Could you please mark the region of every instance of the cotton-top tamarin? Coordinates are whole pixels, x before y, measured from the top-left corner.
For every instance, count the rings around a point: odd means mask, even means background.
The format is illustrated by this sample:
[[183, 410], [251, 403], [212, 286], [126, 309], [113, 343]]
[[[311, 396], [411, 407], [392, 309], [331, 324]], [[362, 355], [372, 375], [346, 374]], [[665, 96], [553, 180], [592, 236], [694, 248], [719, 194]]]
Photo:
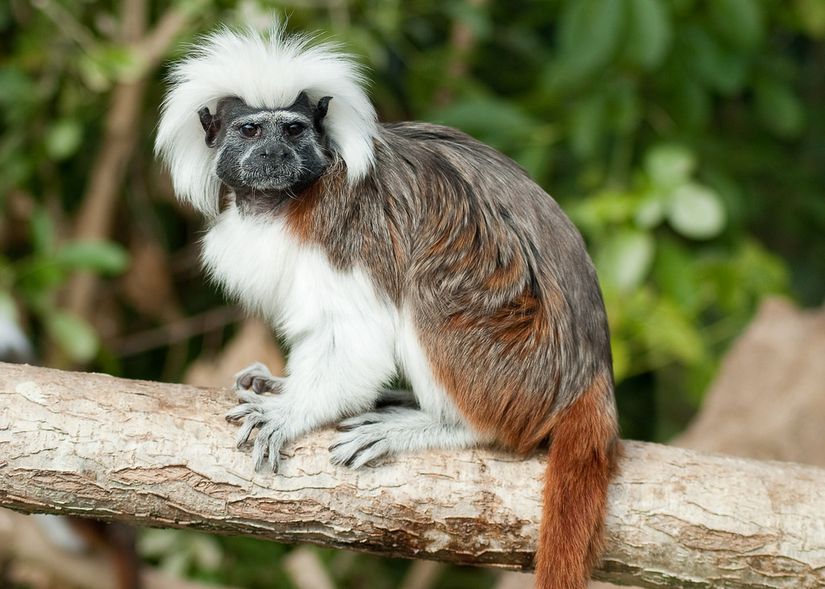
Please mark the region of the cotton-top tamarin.
[[[286, 377], [276, 378], [260, 363], [239, 373], [235, 384], [241, 403], [226, 416], [240, 422], [239, 447], [254, 433], [253, 457], [256, 467], [277, 471], [283, 444], [331, 423], [341, 431], [330, 449], [332, 463], [357, 468], [384, 456], [430, 448], [462, 448], [496, 442], [524, 455], [543, 443], [550, 442], [544, 490], [544, 508], [536, 565], [538, 586], [544, 589], [583, 589], [601, 550], [608, 484], [616, 466], [618, 442], [608, 326], [596, 275], [581, 237], [557, 204], [508, 157], [454, 129], [418, 122], [380, 124], [363, 88], [363, 76], [353, 58], [328, 44], [314, 44], [305, 37], [289, 37], [278, 27], [265, 34], [224, 30], [206, 38], [172, 70], [170, 88], [163, 105], [156, 148], [170, 170], [177, 195], [207, 215], [210, 225], [203, 241], [203, 260], [210, 276], [250, 310], [266, 317], [291, 345]], [[384, 388], [398, 374], [412, 386], [408, 394]]]

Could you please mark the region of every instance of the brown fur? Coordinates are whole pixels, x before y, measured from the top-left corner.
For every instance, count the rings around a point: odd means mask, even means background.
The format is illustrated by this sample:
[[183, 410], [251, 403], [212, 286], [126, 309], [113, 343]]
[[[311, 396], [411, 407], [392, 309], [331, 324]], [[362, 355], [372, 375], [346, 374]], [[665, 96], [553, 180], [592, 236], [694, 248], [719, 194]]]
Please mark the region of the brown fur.
[[607, 375], [598, 375], [591, 387], [569, 407], [559, 415], [552, 431], [552, 438], [544, 484], [543, 513], [536, 563], [537, 586], [543, 589], [585, 589], [591, 568], [596, 564], [603, 550], [603, 530], [609, 483], [615, 472], [619, 446], [618, 435], [612, 401], [612, 379]]

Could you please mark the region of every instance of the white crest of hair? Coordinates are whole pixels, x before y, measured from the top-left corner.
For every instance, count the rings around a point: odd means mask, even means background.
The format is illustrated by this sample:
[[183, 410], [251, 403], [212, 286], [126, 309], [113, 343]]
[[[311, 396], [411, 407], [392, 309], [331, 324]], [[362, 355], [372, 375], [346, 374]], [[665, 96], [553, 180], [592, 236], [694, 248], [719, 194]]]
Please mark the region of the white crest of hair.
[[325, 96], [333, 97], [323, 123], [333, 149], [346, 164], [349, 183], [353, 183], [368, 175], [374, 161], [373, 139], [378, 131], [376, 113], [363, 88], [365, 81], [361, 66], [350, 56], [329, 43], [314, 43], [312, 38], [304, 35], [288, 36], [282, 23], [263, 33], [252, 30], [236, 31], [225, 28], [205, 37], [186, 58], [174, 65], [170, 74], [171, 87], [164, 99], [155, 147], [170, 170], [176, 194], [210, 217], [217, 215], [220, 185], [215, 169], [215, 150], [205, 145], [204, 134], [197, 112], [205, 106], [213, 111], [221, 98], [236, 96], [252, 107], [276, 109], [291, 106], [303, 90], [313, 102]]

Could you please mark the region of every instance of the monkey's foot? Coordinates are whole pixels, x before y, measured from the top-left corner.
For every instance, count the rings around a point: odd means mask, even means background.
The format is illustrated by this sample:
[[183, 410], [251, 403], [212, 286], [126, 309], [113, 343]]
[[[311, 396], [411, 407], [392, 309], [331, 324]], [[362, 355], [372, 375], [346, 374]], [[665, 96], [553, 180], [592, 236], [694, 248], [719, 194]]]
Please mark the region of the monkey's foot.
[[258, 428], [254, 441], [252, 453], [256, 471], [261, 471], [267, 463], [273, 472], [277, 472], [280, 461], [280, 450], [287, 441], [288, 412], [280, 397], [265, 397], [240, 389], [237, 393], [241, 403], [226, 414], [226, 420], [240, 422], [241, 427], [236, 437], [236, 444], [238, 448], [242, 447], [250, 437], [254, 429]]
[[264, 393], [268, 392], [279, 393], [282, 386], [283, 378], [273, 376], [267, 367], [263, 363], [257, 362], [238, 372], [235, 376], [234, 390], [239, 391], [253, 391], [256, 393]]
[[331, 455], [330, 461], [334, 464], [355, 468], [359, 468], [368, 463], [391, 453], [389, 438], [392, 434], [391, 429], [387, 424], [385, 414], [393, 409], [387, 409], [382, 411], [366, 413], [343, 421], [338, 425], [337, 430], [342, 433], [336, 436], [335, 441], [329, 448]]
[[332, 463], [357, 468], [383, 457], [405, 452], [412, 452], [433, 448], [464, 448], [476, 445], [479, 441], [479, 436], [463, 424], [442, 422], [433, 416], [418, 409], [402, 407], [389, 407], [383, 410], [363, 414], [343, 421], [338, 426], [339, 433], [330, 449]]

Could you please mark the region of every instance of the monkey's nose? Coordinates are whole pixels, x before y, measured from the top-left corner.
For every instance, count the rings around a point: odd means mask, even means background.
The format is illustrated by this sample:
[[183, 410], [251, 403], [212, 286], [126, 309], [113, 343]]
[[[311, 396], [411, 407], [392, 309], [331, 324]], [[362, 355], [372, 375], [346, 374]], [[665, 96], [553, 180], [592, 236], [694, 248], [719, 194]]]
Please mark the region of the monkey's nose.
[[279, 160], [283, 160], [287, 158], [288, 154], [288, 150], [284, 147], [279, 147], [281, 148], [266, 149], [259, 152], [259, 156], [263, 159]]

